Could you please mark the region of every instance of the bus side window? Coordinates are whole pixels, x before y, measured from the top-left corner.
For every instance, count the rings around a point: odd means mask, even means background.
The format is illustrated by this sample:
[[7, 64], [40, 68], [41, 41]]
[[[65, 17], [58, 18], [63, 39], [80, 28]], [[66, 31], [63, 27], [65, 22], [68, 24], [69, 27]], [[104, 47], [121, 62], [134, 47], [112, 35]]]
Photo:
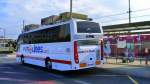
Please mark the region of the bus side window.
[[65, 42], [70, 41], [70, 34], [71, 36], [70, 31], [70, 25], [68, 24], [64, 24], [66, 25], [62, 25], [60, 29], [59, 36], [59, 41], [61, 42]]
[[71, 39], [70, 26], [69, 24], [66, 25], [65, 34], [65, 39], [66, 41], [70, 41]]

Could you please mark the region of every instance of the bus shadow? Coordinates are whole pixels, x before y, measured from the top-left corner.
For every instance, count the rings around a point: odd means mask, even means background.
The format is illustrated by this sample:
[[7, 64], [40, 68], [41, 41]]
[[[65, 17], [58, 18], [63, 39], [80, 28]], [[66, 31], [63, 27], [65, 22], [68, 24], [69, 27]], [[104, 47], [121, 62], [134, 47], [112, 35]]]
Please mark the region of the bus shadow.
[[52, 70], [47, 70], [43, 67], [33, 65], [29, 64], [24, 64], [24, 66], [32, 68], [36, 70], [42, 71], [53, 74], [58, 75], [60, 75], [64, 77], [70, 77], [68, 78], [73, 77], [81, 77], [95, 75], [99, 75], [97, 74], [101, 75], [108, 74], [108, 71], [105, 70], [101, 68], [95, 67], [96, 68], [92, 68], [77, 70], [64, 71]]

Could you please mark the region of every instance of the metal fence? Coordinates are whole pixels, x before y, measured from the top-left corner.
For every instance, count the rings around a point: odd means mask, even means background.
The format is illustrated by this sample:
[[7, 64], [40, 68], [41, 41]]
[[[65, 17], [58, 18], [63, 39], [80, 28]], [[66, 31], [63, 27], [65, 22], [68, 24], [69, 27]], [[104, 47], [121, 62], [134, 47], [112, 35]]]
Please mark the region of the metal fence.
[[139, 35], [141, 36], [136, 35], [134, 36], [121, 36], [115, 37], [111, 36], [106, 38], [104, 38], [104, 55], [106, 59], [106, 63], [124, 64], [131, 65], [150, 65], [150, 35]]

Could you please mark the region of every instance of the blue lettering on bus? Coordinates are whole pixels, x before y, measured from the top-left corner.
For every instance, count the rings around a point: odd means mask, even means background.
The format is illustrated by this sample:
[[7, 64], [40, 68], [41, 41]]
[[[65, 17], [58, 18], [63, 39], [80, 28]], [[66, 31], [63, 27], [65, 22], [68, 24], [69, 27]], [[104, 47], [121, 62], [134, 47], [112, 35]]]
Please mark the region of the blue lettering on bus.
[[43, 47], [41, 46], [35, 46], [32, 48], [32, 52], [41, 53], [43, 52]]
[[43, 53], [43, 47], [41, 46], [39, 46], [27, 47], [29, 46], [23, 48], [23, 50], [27, 52], [32, 52], [39, 53]]

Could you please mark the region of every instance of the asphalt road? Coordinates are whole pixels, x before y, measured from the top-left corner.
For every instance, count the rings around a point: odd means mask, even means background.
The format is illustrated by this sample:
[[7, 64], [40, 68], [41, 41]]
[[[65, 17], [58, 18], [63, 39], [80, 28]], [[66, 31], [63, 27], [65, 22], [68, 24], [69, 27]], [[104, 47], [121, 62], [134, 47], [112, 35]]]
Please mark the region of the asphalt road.
[[150, 79], [140, 78], [134, 77], [128, 76], [130, 75], [125, 75], [113, 73], [100, 68], [99, 67], [90, 69], [76, 71], [72, 71], [62, 72], [54, 70], [49, 71], [45, 71], [44, 68], [31, 65], [25, 64], [27, 65], [21, 65], [23, 64], [16, 63], [14, 58], [10, 58], [6, 56], [2, 56], [4, 57], [0, 57], [0, 84], [150, 84]]

